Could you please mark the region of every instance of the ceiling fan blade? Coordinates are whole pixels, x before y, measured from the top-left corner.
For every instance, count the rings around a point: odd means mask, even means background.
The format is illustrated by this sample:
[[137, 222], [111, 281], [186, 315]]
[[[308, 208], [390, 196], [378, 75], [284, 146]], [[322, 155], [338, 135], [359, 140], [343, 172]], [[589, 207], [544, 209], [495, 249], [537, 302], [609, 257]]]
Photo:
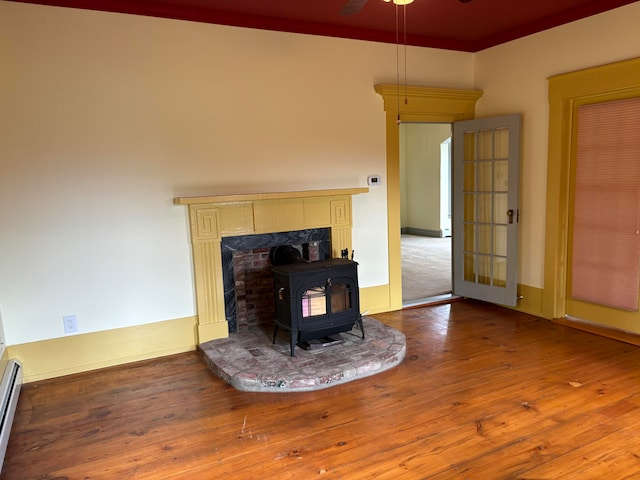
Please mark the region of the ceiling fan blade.
[[348, 0], [340, 12], [340, 15], [345, 16], [352, 15], [359, 12], [364, 6], [367, 2], [367, 0]]

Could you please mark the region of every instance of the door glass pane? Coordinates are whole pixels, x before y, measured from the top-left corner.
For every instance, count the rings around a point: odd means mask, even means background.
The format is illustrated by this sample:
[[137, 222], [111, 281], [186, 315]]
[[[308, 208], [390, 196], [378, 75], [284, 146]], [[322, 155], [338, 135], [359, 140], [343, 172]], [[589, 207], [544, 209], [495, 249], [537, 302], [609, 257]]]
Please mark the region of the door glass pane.
[[468, 282], [476, 282], [475, 275], [475, 255], [466, 253], [464, 255], [464, 280]]
[[464, 227], [464, 248], [463, 246], [465, 252], [475, 252], [475, 224], [470, 224], [465, 224]]
[[493, 189], [496, 191], [508, 192], [508, 160], [499, 160], [494, 162], [494, 178]]
[[322, 315], [326, 315], [326, 295], [324, 287], [318, 287], [305, 291], [302, 297], [302, 316], [306, 317]]
[[465, 222], [472, 222], [476, 221], [475, 211], [475, 194], [471, 193], [472, 194], [464, 194], [464, 213], [463, 217]]
[[477, 162], [477, 191], [492, 191], [492, 162]]
[[507, 266], [506, 258], [502, 257], [493, 257], [493, 286], [502, 287], [506, 287], [506, 264]]
[[483, 223], [491, 223], [492, 219], [492, 210], [491, 206], [492, 202], [492, 194], [477, 194], [477, 221]]
[[507, 212], [508, 210], [508, 197], [506, 193], [498, 193], [494, 195], [494, 211], [493, 222], [499, 224], [507, 224], [508, 220]]
[[467, 192], [474, 191], [476, 182], [475, 179], [475, 166], [476, 162], [470, 161], [464, 161], [464, 179], [463, 189]]
[[494, 226], [494, 247], [493, 254], [506, 257], [507, 253], [507, 226]]
[[475, 131], [464, 132], [464, 160], [467, 161], [476, 159], [475, 150], [476, 146], [475, 145], [476, 136]]
[[351, 309], [351, 290], [348, 284], [339, 283], [337, 284], [331, 284], [330, 290], [331, 294], [331, 311], [335, 313], [336, 312], [342, 312]]
[[494, 132], [495, 136], [494, 138], [494, 142], [495, 153], [494, 158], [499, 159], [505, 159], [509, 158], [509, 130], [506, 128], [497, 128]]
[[493, 158], [493, 130], [484, 130], [478, 132], [478, 160], [489, 160]]
[[476, 251], [479, 253], [488, 254], [492, 254], [492, 227], [489, 225], [478, 225], [477, 228], [478, 230], [477, 247]]
[[487, 285], [491, 285], [491, 257], [486, 255], [478, 255], [477, 261], [478, 265], [478, 277], [477, 282], [481, 284]]

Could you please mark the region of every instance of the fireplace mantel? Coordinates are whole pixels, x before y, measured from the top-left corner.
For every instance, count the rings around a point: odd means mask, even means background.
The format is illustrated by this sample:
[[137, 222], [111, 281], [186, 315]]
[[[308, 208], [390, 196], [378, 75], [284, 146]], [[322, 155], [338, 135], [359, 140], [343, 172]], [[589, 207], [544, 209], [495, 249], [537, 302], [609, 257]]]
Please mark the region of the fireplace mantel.
[[232, 194], [204, 196], [178, 197], [174, 199], [174, 204], [185, 205], [190, 205], [208, 203], [219, 203], [249, 201], [262, 200], [269, 200], [295, 198], [322, 197], [338, 195], [350, 195], [369, 192], [369, 188], [351, 188], [347, 189], [312, 190], [306, 191], [280, 192], [255, 193], [245, 194]]
[[195, 285], [199, 343], [228, 336], [228, 327], [225, 315], [220, 242], [223, 237], [291, 231], [315, 228], [331, 228], [331, 255], [338, 258], [342, 249], [352, 250], [351, 233], [352, 229], [351, 198], [354, 194], [368, 193], [368, 188], [339, 189], [246, 194], [216, 195], [174, 198], [174, 204], [188, 206]]

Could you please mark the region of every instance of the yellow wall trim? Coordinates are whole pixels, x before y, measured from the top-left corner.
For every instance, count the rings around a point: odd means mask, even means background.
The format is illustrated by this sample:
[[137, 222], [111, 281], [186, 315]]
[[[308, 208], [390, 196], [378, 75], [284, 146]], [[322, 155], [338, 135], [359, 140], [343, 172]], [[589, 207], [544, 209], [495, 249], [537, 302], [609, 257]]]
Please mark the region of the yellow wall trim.
[[3, 375], [4, 373], [9, 360], [9, 355], [8, 350], [6, 347], [2, 350], [2, 354], [0, 356], [0, 375]]
[[379, 285], [381, 286], [368, 287], [359, 289], [361, 313], [368, 315], [385, 312], [392, 310], [390, 302], [389, 285]]
[[555, 323], [591, 333], [620, 341], [631, 344], [636, 346], [640, 346], [640, 334], [608, 326], [605, 326], [580, 319], [568, 318], [560, 318], [552, 320]]
[[518, 284], [517, 290], [518, 294], [518, 299], [516, 307], [514, 309], [522, 312], [541, 317], [543, 312], [542, 303], [542, 297], [543, 289], [526, 285]]
[[8, 357], [18, 359], [24, 366], [24, 382], [30, 382], [153, 358], [194, 350], [196, 346], [196, 316], [182, 318], [143, 325], [70, 336], [10, 346], [8, 348]]
[[[199, 324], [197, 327], [198, 339], [215, 339], [228, 337], [229, 331], [228, 323], [226, 320], [224, 321], [215, 322], [207, 324]], [[199, 341], [199, 343], [203, 343], [203, 341]]]

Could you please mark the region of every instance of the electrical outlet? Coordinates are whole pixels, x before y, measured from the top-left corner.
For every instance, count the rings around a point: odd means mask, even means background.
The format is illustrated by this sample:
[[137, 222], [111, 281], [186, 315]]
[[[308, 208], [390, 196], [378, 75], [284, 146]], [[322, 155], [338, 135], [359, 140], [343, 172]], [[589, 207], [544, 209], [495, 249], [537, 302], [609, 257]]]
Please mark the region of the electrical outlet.
[[65, 333], [73, 333], [78, 332], [78, 322], [77, 315], [73, 314], [75, 315], [69, 315], [63, 316], [63, 321], [64, 329]]

